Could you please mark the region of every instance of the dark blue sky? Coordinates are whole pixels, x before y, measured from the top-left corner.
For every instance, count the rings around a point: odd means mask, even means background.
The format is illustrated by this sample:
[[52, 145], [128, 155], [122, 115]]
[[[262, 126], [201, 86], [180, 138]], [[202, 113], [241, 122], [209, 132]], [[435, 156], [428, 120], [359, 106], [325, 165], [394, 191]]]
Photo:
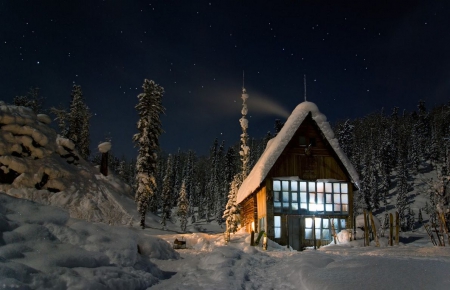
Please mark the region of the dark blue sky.
[[40, 87], [42, 96], [46, 97], [46, 106], [69, 105], [72, 86], [74, 82], [82, 87], [86, 101], [93, 113], [91, 136], [93, 145], [97, 145], [109, 132], [112, 137], [114, 154], [132, 157], [136, 154], [131, 139], [136, 130], [137, 113], [134, 109], [144, 78], [152, 79], [165, 88], [163, 103], [167, 113], [162, 118], [164, 133], [159, 141], [166, 152], [193, 149], [200, 154], [206, 154], [216, 136], [230, 145], [239, 140], [240, 129], [239, 122], [241, 103], [242, 71], [245, 70], [245, 85], [249, 94], [249, 136], [260, 138], [273, 127], [278, 106], [290, 113], [303, 98], [303, 75], [307, 74], [307, 95], [331, 121], [362, 116], [385, 107], [389, 113], [394, 105], [411, 112], [422, 98], [429, 108], [450, 100], [450, 1], [236, 1], [169, 1], [102, 1], [98, 0], [80, 1], [1, 0], [0, 8], [0, 99], [10, 103], [15, 95], [24, 95], [32, 85]]

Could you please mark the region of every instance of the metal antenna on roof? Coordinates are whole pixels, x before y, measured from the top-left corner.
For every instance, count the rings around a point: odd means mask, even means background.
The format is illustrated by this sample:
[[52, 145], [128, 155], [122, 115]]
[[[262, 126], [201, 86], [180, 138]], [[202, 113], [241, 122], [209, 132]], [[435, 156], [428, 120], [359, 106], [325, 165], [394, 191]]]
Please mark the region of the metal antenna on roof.
[[304, 101], [306, 102], [307, 101], [306, 88], [306, 74], [304, 74]]

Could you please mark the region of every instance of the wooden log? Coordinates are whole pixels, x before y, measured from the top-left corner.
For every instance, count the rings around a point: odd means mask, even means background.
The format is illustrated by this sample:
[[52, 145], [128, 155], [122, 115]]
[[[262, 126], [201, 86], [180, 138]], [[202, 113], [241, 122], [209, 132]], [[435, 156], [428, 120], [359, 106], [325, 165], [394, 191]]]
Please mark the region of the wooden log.
[[366, 210], [364, 210], [364, 235], [365, 237], [364, 242], [364, 246], [369, 246], [370, 243], [369, 238], [369, 227], [368, 223], [367, 214]]
[[368, 213], [370, 214], [370, 219], [372, 227], [372, 231], [374, 236], [374, 238], [376, 242], [376, 246], [379, 247], [380, 245], [376, 231], [376, 229], [373, 216], [372, 212]]

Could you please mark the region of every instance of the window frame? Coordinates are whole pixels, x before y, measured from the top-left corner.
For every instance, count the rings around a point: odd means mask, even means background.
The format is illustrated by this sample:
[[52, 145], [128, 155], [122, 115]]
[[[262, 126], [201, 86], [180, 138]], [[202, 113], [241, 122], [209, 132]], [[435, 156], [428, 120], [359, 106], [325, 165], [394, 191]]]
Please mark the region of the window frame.
[[272, 180], [273, 186], [273, 210], [275, 214], [296, 214], [337, 215], [348, 215], [350, 206], [349, 199], [349, 183], [345, 181], [329, 181], [321, 180], [312, 181], [297, 179], [277, 178]]

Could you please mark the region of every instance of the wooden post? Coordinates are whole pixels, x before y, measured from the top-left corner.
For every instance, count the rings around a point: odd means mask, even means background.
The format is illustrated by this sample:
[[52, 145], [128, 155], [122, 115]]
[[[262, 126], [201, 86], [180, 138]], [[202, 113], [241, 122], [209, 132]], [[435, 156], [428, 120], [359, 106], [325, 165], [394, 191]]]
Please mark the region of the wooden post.
[[444, 246], [443, 241], [442, 241], [440, 233], [438, 229], [437, 230], [437, 226], [435, 222], [434, 225], [435, 232], [439, 242], [439, 246]]
[[396, 212], [396, 216], [395, 225], [396, 229], [395, 244], [398, 245], [399, 245], [399, 233], [400, 227], [399, 214], [400, 213]]
[[446, 222], [444, 213], [439, 213], [440, 222], [442, 231], [442, 235], [444, 240], [444, 246], [445, 244], [445, 235], [447, 236], [448, 242], [450, 246], [450, 236]]
[[364, 246], [369, 246], [370, 243], [369, 238], [369, 228], [368, 224], [367, 213], [365, 209], [364, 211], [364, 238], [365, 236], [364, 242]]
[[252, 229], [251, 234], [251, 239], [250, 244], [251, 246], [255, 246], [254, 239], [255, 233]]
[[337, 236], [334, 224], [334, 218], [332, 218], [330, 219], [331, 225], [332, 235], [334, 240], [334, 244], [337, 244]]
[[380, 246], [378, 238], [376, 231], [376, 226], [375, 228], [374, 220], [372, 212], [370, 212], [370, 218], [372, 226], [372, 230], [374, 237], [374, 238], [376, 242], [376, 246], [378, 247]]
[[393, 246], [393, 215], [391, 212], [389, 215], [389, 246]]
[[102, 153], [102, 155], [100, 169], [101, 174], [105, 176], [108, 176], [108, 152], [104, 152], [106, 153]]

